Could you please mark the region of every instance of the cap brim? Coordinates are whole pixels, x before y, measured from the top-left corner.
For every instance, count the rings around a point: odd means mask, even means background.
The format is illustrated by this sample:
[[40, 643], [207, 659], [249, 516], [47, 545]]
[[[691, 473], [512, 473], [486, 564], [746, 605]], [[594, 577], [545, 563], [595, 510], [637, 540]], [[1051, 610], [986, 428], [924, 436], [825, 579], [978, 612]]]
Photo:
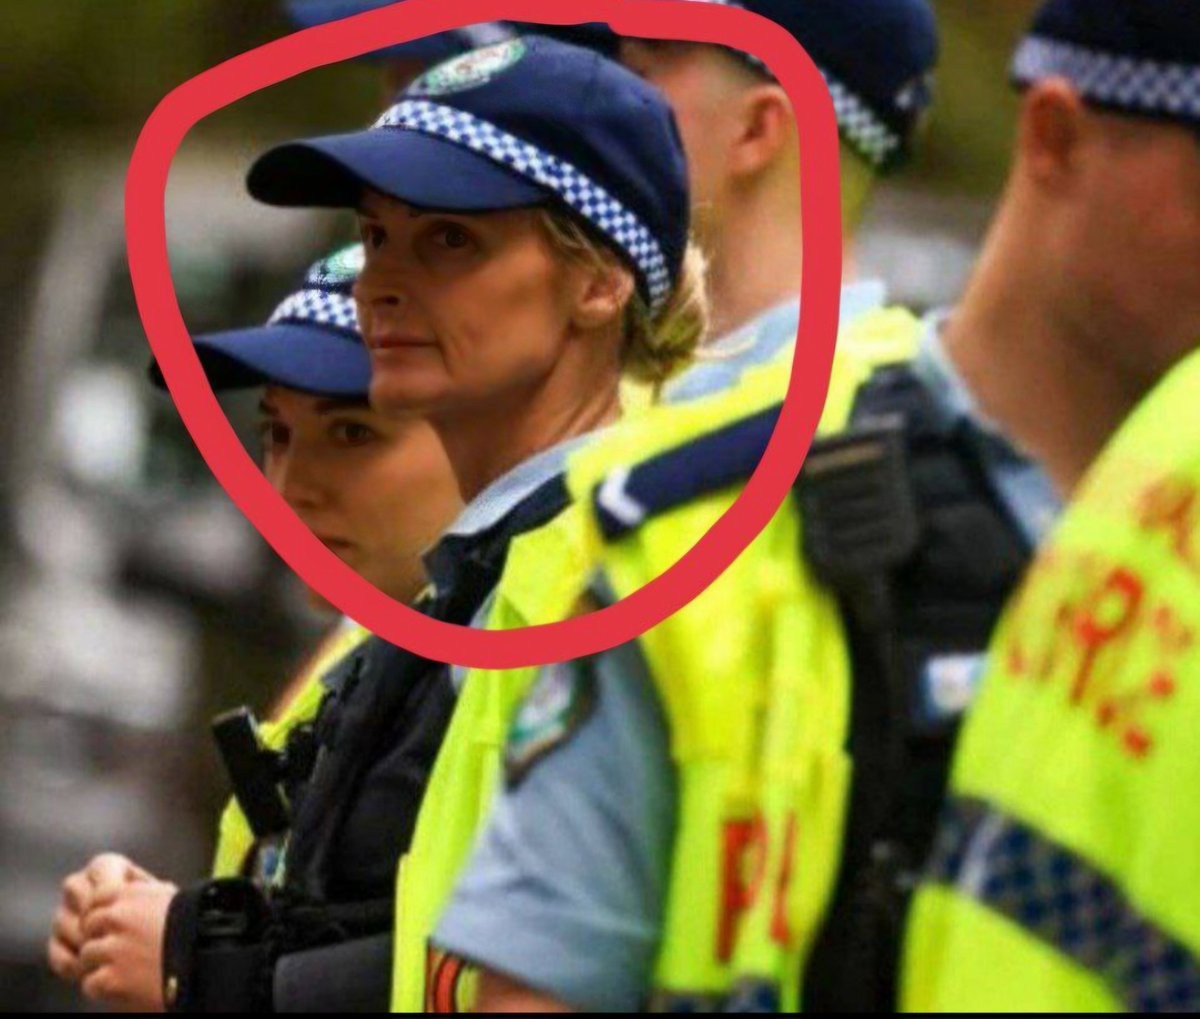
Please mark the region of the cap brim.
[[[282, 323], [271, 326], [201, 335], [195, 338], [195, 348], [211, 385], [215, 391], [242, 389], [271, 384], [317, 395], [340, 397], [366, 397], [370, 388], [371, 366], [369, 353], [361, 342], [318, 327]], [[161, 388], [166, 385], [156, 361], [149, 368], [150, 380]]]
[[247, 187], [254, 198], [275, 206], [355, 208], [359, 203], [364, 185], [392, 197], [423, 208], [465, 212], [485, 212], [544, 204], [552, 197], [549, 192], [482, 155], [453, 142], [415, 131], [385, 128], [285, 144], [267, 152], [255, 162], [247, 177]]

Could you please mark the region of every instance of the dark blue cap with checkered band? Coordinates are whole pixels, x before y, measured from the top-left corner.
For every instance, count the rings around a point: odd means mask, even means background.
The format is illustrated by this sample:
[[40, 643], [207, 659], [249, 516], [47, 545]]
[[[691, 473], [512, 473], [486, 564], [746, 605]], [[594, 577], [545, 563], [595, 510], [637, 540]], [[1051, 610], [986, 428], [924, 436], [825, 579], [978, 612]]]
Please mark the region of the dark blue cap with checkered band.
[[[938, 57], [939, 44], [936, 18], [928, 0], [698, 0], [742, 8], [778, 23], [800, 42], [823, 73], [835, 104], [841, 135], [847, 144], [877, 169], [886, 170], [901, 164], [908, 154], [913, 134], [932, 101], [932, 76]], [[752, 55], [735, 51], [753, 65], [766, 70]]]
[[[939, 51], [937, 20], [928, 0], [695, 0], [746, 10], [772, 20], [790, 32], [805, 48], [824, 75], [835, 104], [841, 136], [849, 146], [877, 170], [886, 171], [902, 164], [910, 152], [912, 139], [933, 98], [932, 77]], [[765, 65], [751, 54], [732, 48], [733, 53], [760, 71], [767, 72]], [[598, 41], [606, 30], [613, 44], [618, 38], [603, 26], [584, 25]]]
[[1178, 122], [1200, 128], [1200, 3], [1195, 0], [1051, 0], [1040, 9], [1027, 36], [1018, 47], [1013, 64], [1013, 79], [1022, 88], [1046, 78], [1061, 77], [1070, 81], [1087, 102], [1113, 112]]
[[262, 155], [250, 170], [247, 187], [256, 198], [274, 205], [356, 207], [366, 186], [421, 208], [468, 213], [547, 205], [560, 205], [607, 239], [634, 269], [642, 295], [655, 308], [667, 299], [680, 274], [689, 231], [689, 200], [685, 156], [671, 109], [660, 92], [621, 66], [592, 51], [540, 36], [528, 36], [476, 50], [436, 66], [411, 85], [369, 131], [287, 143]]
[[[412, 40], [366, 54], [364, 60], [410, 60], [422, 63], [435, 63], [463, 52], [508, 38], [515, 34], [515, 30], [505, 22], [486, 22]], [[284, 5], [290, 20], [299, 28], [309, 28], [335, 21], [387, 6], [396, 0], [290, 0]]]
[[[363, 248], [355, 244], [323, 259], [308, 269], [300, 289], [289, 295], [277, 308], [264, 326], [200, 335], [194, 339], [196, 350], [212, 387], [218, 391], [272, 384], [313, 394], [333, 397], [366, 398], [371, 378], [370, 358], [360, 335], [352, 290], [363, 265]], [[156, 361], [150, 367], [150, 379], [160, 387], [165, 384]]]

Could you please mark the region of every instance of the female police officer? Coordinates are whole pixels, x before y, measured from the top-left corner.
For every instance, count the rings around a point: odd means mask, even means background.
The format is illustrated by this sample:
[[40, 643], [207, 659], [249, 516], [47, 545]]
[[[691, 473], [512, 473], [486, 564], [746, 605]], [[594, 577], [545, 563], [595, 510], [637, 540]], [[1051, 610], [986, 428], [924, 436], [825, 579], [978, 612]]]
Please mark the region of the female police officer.
[[[436, 586], [420, 609], [443, 621], [480, 624], [512, 540], [560, 516], [566, 501], [559, 475], [568, 451], [619, 415], [618, 386], [623, 370], [657, 382], [685, 362], [706, 322], [698, 257], [689, 253], [686, 170], [671, 112], [655, 90], [597, 54], [539, 37], [473, 52], [430, 71], [368, 132], [283, 146], [265, 155], [249, 174], [252, 194], [277, 204], [319, 204], [359, 208], [368, 259], [358, 289], [360, 317], [373, 362], [372, 404], [383, 411], [425, 415], [441, 437], [468, 508], [427, 559]], [[373, 776], [412, 777], [395, 756], [413, 741], [428, 747], [442, 732], [413, 733], [408, 719], [410, 690], [454, 686], [449, 669], [393, 649], [391, 656], [369, 656], [342, 684], [317, 723], [316, 765], [296, 806], [284, 864], [266, 900], [244, 884], [215, 883], [181, 893], [172, 902], [164, 943], [166, 1001], [178, 1010], [229, 1007], [380, 1007], [390, 990], [394, 875], [409, 834], [394, 826], [397, 806]], [[470, 756], [486, 744], [461, 702], [441, 756]], [[451, 812], [481, 800], [470, 787], [444, 786], [421, 805]], [[437, 883], [416, 882], [405, 912]], [[559, 564], [547, 558], [542, 567], [551, 577]]]
[[[261, 430], [264, 470], [275, 488], [308, 526], [362, 575], [397, 600], [412, 601], [426, 581], [418, 554], [439, 534], [459, 504], [440, 443], [422, 420], [381, 415], [367, 405], [370, 363], [358, 331], [351, 291], [362, 265], [362, 248], [356, 244], [317, 263], [306, 275], [302, 288], [284, 300], [266, 326], [198, 337], [196, 348], [211, 384], [218, 391], [263, 386]], [[125, 1007], [161, 1007], [160, 942], [167, 905], [177, 890], [121, 857], [106, 853], [66, 880], [50, 948], [51, 966], [65, 979], [80, 980], [87, 996]], [[342, 618], [296, 680], [294, 697], [276, 723], [263, 727], [264, 742], [279, 749], [293, 730], [311, 720], [324, 690], [321, 678], [370, 637], [365, 630]], [[250, 868], [256, 844], [243, 811], [233, 800], [222, 817], [214, 873], [224, 877]], [[269, 845], [258, 854], [256, 870], [266, 880], [277, 855]], [[308, 591], [315, 608], [329, 613], [330, 608], [316, 591]], [[157, 367], [151, 376], [162, 385]]]

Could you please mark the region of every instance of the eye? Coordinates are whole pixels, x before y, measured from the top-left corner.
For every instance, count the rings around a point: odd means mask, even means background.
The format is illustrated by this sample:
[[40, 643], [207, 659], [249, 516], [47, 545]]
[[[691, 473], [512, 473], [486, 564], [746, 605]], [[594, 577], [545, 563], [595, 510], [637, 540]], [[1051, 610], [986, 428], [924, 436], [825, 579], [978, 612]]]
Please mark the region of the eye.
[[290, 437], [290, 429], [280, 422], [268, 419], [263, 421], [259, 425], [259, 433], [261, 446], [264, 454], [268, 454], [282, 447], [286, 447]]
[[360, 236], [365, 247], [369, 250], [378, 250], [386, 241], [386, 231], [376, 223], [360, 221]]
[[340, 421], [334, 423], [331, 429], [334, 439], [342, 445], [353, 447], [363, 446], [375, 440], [379, 435], [370, 426], [354, 421]]
[[471, 248], [475, 243], [473, 235], [464, 227], [455, 223], [444, 223], [437, 226], [433, 232], [433, 238], [439, 245], [448, 250], [461, 251]]

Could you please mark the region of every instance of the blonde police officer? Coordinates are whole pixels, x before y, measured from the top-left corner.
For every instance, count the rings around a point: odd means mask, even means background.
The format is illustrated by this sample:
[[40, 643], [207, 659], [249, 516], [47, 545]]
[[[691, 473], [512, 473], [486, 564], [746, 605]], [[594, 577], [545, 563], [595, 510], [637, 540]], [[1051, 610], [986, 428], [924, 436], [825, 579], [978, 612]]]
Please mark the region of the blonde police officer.
[[[669, 108], [654, 89], [598, 54], [541, 37], [528, 37], [470, 53], [431, 70], [408, 89], [371, 130], [282, 146], [259, 159], [248, 178], [252, 193], [275, 204], [322, 204], [357, 208], [368, 258], [357, 292], [361, 323], [373, 361], [372, 404], [398, 414], [420, 413], [432, 422], [446, 448], [468, 508], [427, 557], [434, 585], [422, 608], [443, 621], [481, 626], [511, 546], [529, 529], [545, 525], [564, 541], [540, 566], [548, 584], [577, 570], [569, 526], [558, 522], [566, 503], [561, 473], [564, 458], [619, 414], [618, 383], [625, 370], [655, 380], [683, 364], [705, 328], [701, 258], [689, 248], [685, 162]], [[166, 936], [166, 975], [178, 986], [177, 1008], [196, 1009], [233, 1001], [277, 1004], [288, 990], [279, 955], [291, 945], [328, 950], [326, 992], [362, 1002], [390, 988], [391, 957], [370, 973], [331, 964], [348, 946], [345, 932], [374, 930], [390, 946], [396, 859], [392, 858], [386, 899], [371, 888], [353, 902], [330, 901], [338, 877], [336, 849], [349, 836], [369, 836], [371, 820], [364, 805], [351, 832], [342, 822], [343, 792], [395, 752], [389, 735], [406, 720], [405, 690], [427, 683], [458, 689], [462, 672], [399, 652], [389, 666], [357, 676], [318, 732], [317, 762], [288, 849], [286, 872], [266, 903], [256, 902], [244, 888], [218, 884], [173, 905]], [[410, 934], [470, 846], [461, 836], [485, 803], [497, 738], [492, 732], [491, 687], [466, 678], [438, 759], [465, 763], [461, 783], [432, 783], [422, 807], [417, 836], [435, 848], [410, 854], [402, 866], [396, 953], [409, 960]], [[419, 957], [398, 966], [396, 987], [423, 1002], [427, 971], [423, 937]], [[390, 823], [388, 810], [380, 810], [374, 823]], [[244, 933], [229, 944], [220, 931]]]

